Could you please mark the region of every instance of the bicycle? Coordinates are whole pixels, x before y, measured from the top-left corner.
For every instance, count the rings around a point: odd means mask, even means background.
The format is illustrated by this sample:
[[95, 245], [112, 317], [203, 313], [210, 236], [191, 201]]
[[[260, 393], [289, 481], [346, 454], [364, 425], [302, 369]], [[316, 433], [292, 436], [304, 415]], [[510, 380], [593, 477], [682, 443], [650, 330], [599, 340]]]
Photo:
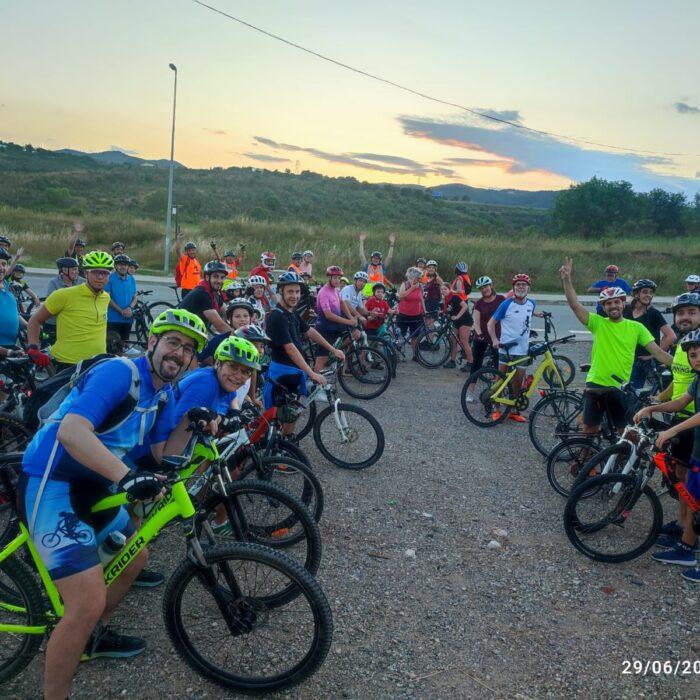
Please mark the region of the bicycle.
[[700, 504], [676, 475], [675, 464], [683, 464], [669, 454], [668, 447], [658, 451], [654, 446], [657, 435], [650, 427], [646, 420], [640, 426], [627, 428], [618, 445], [624, 447], [624, 455], [609, 448], [608, 454], [601, 453], [594, 458], [603, 468], [603, 473], [583, 481], [571, 493], [564, 511], [564, 526], [568, 539], [577, 550], [593, 560], [609, 563], [621, 563], [634, 559], [650, 549], [660, 534], [663, 523], [663, 509], [658, 494], [650, 487], [650, 481], [657, 469], [661, 472], [665, 489], [685, 502], [693, 513], [693, 529], [700, 535]]
[[440, 315], [436, 321], [433, 330], [426, 326], [426, 330], [417, 337], [416, 356], [419, 362], [427, 368], [440, 368], [446, 362], [449, 357], [451, 349], [455, 343], [465, 358], [467, 353], [460, 339], [454, 322], [449, 315]]
[[354, 338], [352, 331], [348, 330], [333, 344], [335, 348], [343, 350], [346, 362], [342, 363], [335, 358], [330, 359], [337, 367], [337, 378], [342, 387], [351, 397], [363, 400], [370, 400], [379, 396], [388, 388], [392, 378], [392, 373], [388, 361], [382, 352], [370, 346], [366, 333], [361, 331], [359, 340]]
[[145, 349], [148, 341], [150, 325], [152, 324], [154, 318], [151, 308], [157, 304], [148, 304], [143, 301], [144, 297], [153, 294], [153, 290], [138, 290], [136, 294], [137, 299], [136, 304], [132, 309], [133, 322], [130, 332], [130, 336], [134, 336], [132, 343]]
[[[566, 395], [565, 383], [552, 352], [553, 345], [565, 343], [576, 336], [571, 335], [551, 341], [545, 328], [545, 341], [530, 344], [527, 355], [517, 360], [510, 360], [509, 350], [518, 344], [517, 340], [500, 345], [500, 349], [506, 352], [507, 360], [507, 374], [495, 368], [481, 368], [466, 379], [461, 394], [462, 411], [471, 422], [480, 427], [492, 427], [504, 421], [513, 408], [522, 411], [528, 408], [531, 397], [537, 390], [540, 380], [549, 373], [548, 384], [558, 384], [560, 390]], [[512, 383], [518, 369], [530, 364], [539, 356], [543, 356], [543, 360], [537, 368], [528, 386], [523, 384], [519, 397], [514, 398]], [[467, 401], [470, 387], [474, 387], [471, 391], [475, 397], [474, 401]]]
[[[201, 546], [195, 525], [197, 511], [177, 470], [182, 464], [182, 458], [165, 458], [161, 466], [166, 470], [166, 495], [153, 505], [134, 535], [104, 568], [105, 585], [109, 586], [124, 572], [131, 562], [168, 523], [181, 519], [187, 553], [168, 580], [163, 596], [163, 620], [176, 653], [197, 673], [226, 688], [246, 692], [269, 692], [297, 685], [317, 671], [325, 659], [331, 645], [333, 625], [330, 607], [321, 587], [306, 570], [281, 553], [257, 544], [236, 543]], [[0, 681], [7, 681], [20, 673], [38, 652], [43, 640], [63, 614], [62, 600], [22, 522], [18, 523], [18, 534], [0, 553], [0, 635], [5, 635], [0, 666]], [[129, 501], [125, 493], [109, 496], [93, 508], [110, 508]], [[21, 550], [27, 551], [38, 578], [15, 555]], [[3, 468], [0, 474], [5, 490], [16, 500], [12, 483]], [[230, 657], [236, 658], [237, 667], [230, 668]]]

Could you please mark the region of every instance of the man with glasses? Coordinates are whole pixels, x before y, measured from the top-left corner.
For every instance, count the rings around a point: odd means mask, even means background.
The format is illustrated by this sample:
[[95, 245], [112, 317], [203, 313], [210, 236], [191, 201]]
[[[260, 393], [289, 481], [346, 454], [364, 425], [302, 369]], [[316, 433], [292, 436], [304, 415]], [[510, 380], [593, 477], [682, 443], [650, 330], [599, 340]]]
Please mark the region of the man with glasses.
[[46, 367], [52, 359], [39, 349], [41, 327], [52, 316], [56, 317], [56, 341], [50, 350], [58, 371], [73, 366], [80, 361], [106, 352], [107, 313], [110, 297], [104, 290], [113, 267], [113, 259], [108, 253], [94, 250], [83, 257], [86, 283], [53, 291], [28, 321], [28, 355], [37, 366]]
[[[35, 435], [24, 454], [17, 490], [19, 515], [62, 598], [65, 613], [52, 630], [45, 650], [44, 697], [50, 700], [68, 698], [79, 661], [102, 657], [127, 658], [144, 652], [145, 642], [141, 639], [117, 634], [107, 626], [113, 612], [147, 562], [145, 548], [134, 557], [129, 568], [107, 589], [98, 549], [109, 535], [117, 532], [129, 539], [135, 530], [126, 508], [118, 507], [93, 516], [90, 507], [119, 487], [135, 500], [156, 500], [162, 496], [162, 477], [148, 471], [134, 472], [125, 462], [146, 444], [156, 463], [173, 452], [166, 443], [176, 424], [171, 385], [185, 372], [206, 341], [206, 331], [200, 319], [184, 310], [170, 309], [159, 315], [151, 325], [146, 355], [133, 361], [120, 357], [98, 362], [85, 372], [48, 421]], [[59, 526], [69, 517], [83, 534], [79, 540]], [[59, 533], [58, 544], [49, 539], [50, 547], [45, 544], [47, 533]]]

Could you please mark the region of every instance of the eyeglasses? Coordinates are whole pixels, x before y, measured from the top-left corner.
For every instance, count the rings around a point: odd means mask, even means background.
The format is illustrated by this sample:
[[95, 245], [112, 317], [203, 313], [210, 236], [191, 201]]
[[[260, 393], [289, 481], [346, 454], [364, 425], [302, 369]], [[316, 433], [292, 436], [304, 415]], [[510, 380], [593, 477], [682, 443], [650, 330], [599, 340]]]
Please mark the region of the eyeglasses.
[[188, 357], [192, 357], [196, 352], [195, 347], [189, 343], [180, 341], [174, 337], [164, 337], [162, 340], [168, 352], [176, 352], [181, 350], [183, 354]]
[[223, 364], [228, 370], [231, 373], [242, 375], [246, 377], [251, 377], [254, 371], [252, 368], [236, 363], [229, 362]]
[[91, 273], [94, 275], [98, 277], [107, 277], [111, 274], [109, 270], [97, 269], [89, 269], [85, 271]]

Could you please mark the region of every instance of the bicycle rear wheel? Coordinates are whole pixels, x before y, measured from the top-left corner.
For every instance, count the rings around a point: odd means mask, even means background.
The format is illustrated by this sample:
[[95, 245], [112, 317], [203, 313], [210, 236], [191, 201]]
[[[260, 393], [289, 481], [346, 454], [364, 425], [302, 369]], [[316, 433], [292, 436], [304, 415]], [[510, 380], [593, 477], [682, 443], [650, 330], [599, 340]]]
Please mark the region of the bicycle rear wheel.
[[4, 453], [13, 452], [22, 452], [30, 442], [32, 435], [31, 431], [26, 427], [22, 421], [9, 414], [0, 414], [0, 452]]
[[163, 312], [176, 307], [176, 305], [169, 302], [154, 302], [147, 305], [147, 309], [151, 316], [154, 320], [159, 314]]
[[590, 458], [599, 452], [600, 447], [594, 440], [584, 437], [566, 439], [558, 444], [550, 453], [547, 459], [547, 477], [553, 489], [562, 496], [568, 497], [576, 484], [578, 476]]
[[[504, 421], [507, 417], [512, 407], [493, 400], [492, 395], [506, 379], [506, 375], [497, 369], [481, 368], [466, 379], [461, 392], [461, 407], [466, 417], [474, 424], [480, 427], [492, 427]], [[513, 400], [513, 392], [511, 384], [508, 384], [499, 395], [504, 398]]]
[[[31, 573], [14, 555], [0, 563], [0, 623], [27, 626], [46, 626], [45, 608], [40, 591]], [[0, 682], [6, 682], [20, 673], [31, 661], [40, 649], [44, 634], [27, 634], [0, 632]]]
[[600, 450], [585, 461], [571, 487], [572, 491], [586, 481], [596, 476], [612, 473], [620, 473], [625, 467], [629, 460], [631, 452], [631, 448], [628, 443], [622, 442], [607, 446], [605, 449]]
[[244, 541], [284, 550], [285, 554], [305, 568], [310, 574], [315, 575], [319, 569], [322, 553], [321, 535], [317, 523], [303, 503], [283, 489], [268, 482], [253, 480], [245, 480], [226, 484], [226, 496], [212, 491], [203, 505], [206, 517], [214, 517], [215, 511], [221, 506], [226, 507], [226, 500], [231, 506], [226, 511], [229, 528], [226, 533], [215, 533], [217, 543], [236, 541], [239, 534]]
[[592, 478], [578, 486], [572, 493], [567, 502], [564, 513], [564, 525], [567, 536], [576, 549], [592, 560], [609, 563], [621, 563], [636, 558], [648, 550], [656, 540], [661, 529], [663, 520], [663, 511], [658, 497], [647, 484], [639, 493], [636, 474], [606, 474]]
[[448, 359], [450, 351], [450, 343], [448, 337], [444, 334], [440, 334], [436, 331], [429, 331], [429, 330], [418, 336], [416, 355], [419, 363], [428, 368], [440, 368]]
[[352, 347], [346, 354], [346, 364], [338, 363], [338, 380], [343, 389], [352, 397], [363, 400], [370, 400], [379, 396], [387, 389], [391, 381], [391, 372], [386, 358], [379, 352], [367, 346]]
[[529, 435], [533, 445], [545, 458], [556, 445], [570, 433], [576, 431], [583, 408], [583, 396], [577, 392], [550, 392], [534, 405], [529, 415]]
[[[326, 658], [332, 642], [333, 625], [330, 607], [320, 586], [310, 574], [279, 552], [253, 544], [227, 544], [204, 549], [207, 568], [185, 558], [169, 579], [163, 598], [163, 616], [172, 644], [180, 655], [197, 673], [229, 689], [250, 693], [273, 692], [299, 684], [318, 670]], [[290, 591], [295, 595], [289, 603], [280, 591]]]
[[319, 413], [313, 429], [314, 440], [321, 454], [329, 461], [339, 467], [349, 469], [363, 469], [373, 465], [381, 458], [385, 445], [384, 433], [381, 426], [375, 417], [363, 409], [349, 404], [337, 403], [337, 414], [334, 406], [328, 406]]

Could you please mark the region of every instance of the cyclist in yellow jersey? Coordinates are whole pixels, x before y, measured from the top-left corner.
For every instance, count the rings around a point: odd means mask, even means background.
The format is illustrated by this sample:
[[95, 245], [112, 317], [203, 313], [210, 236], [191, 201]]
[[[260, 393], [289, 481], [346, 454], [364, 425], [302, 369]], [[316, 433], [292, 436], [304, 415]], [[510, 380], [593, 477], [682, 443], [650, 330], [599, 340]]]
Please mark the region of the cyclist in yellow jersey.
[[40, 351], [38, 345], [41, 327], [50, 317], [55, 316], [57, 321], [56, 342], [52, 347], [52, 354], [58, 370], [75, 365], [77, 362], [106, 352], [107, 311], [110, 297], [104, 290], [113, 266], [113, 259], [107, 252], [93, 251], [84, 256], [83, 262], [86, 280], [85, 284], [64, 288], [52, 292], [42, 305], [31, 317], [28, 324], [28, 353], [33, 362], [39, 366], [48, 366], [49, 356]]

